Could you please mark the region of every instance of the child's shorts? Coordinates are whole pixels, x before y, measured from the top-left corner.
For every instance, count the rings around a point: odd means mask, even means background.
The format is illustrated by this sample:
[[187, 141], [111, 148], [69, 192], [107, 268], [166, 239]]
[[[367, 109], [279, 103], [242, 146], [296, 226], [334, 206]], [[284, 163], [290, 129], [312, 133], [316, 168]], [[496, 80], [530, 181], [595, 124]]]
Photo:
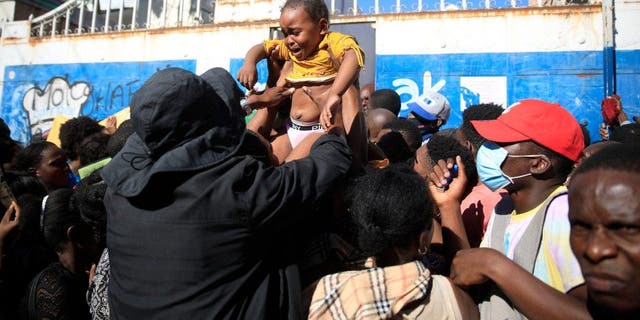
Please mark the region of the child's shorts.
[[292, 119], [290, 116], [287, 120], [287, 132], [292, 148], [294, 148], [303, 140], [309, 135], [317, 132], [320, 133], [324, 133], [324, 130], [319, 122], [312, 123], [299, 121]]

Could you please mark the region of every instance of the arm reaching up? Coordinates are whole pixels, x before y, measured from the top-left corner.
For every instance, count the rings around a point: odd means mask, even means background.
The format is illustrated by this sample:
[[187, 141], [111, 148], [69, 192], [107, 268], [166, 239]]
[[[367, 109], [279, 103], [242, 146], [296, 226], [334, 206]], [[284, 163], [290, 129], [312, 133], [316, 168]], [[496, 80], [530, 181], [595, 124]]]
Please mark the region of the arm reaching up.
[[[432, 171], [429, 176], [429, 188], [432, 197], [440, 212], [440, 218], [442, 227], [443, 245], [445, 249], [445, 258], [448, 265], [458, 250], [465, 249], [470, 247], [464, 226], [460, 209], [460, 204], [467, 182], [467, 178], [464, 169], [464, 165], [460, 156], [456, 156], [454, 164], [454, 159], [440, 160], [434, 166]], [[457, 165], [457, 176], [454, 177], [454, 165]]]
[[256, 66], [258, 62], [267, 57], [267, 54], [262, 44], [257, 44], [250, 49], [245, 56], [244, 62], [237, 75], [237, 79], [243, 86], [249, 90], [252, 90], [257, 81], [258, 76]]

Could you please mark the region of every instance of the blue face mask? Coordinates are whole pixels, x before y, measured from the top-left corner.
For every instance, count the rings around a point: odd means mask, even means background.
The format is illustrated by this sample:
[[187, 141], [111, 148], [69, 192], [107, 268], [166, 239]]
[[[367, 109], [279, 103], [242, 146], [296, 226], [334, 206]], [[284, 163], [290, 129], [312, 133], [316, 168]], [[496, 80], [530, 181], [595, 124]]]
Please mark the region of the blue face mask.
[[531, 173], [524, 174], [519, 176], [511, 177], [507, 175], [501, 170], [501, 166], [507, 157], [521, 158], [524, 157], [538, 157], [544, 155], [509, 155], [508, 151], [492, 142], [488, 141], [481, 145], [481, 146], [478, 150], [476, 158], [476, 165], [479, 178], [490, 190], [495, 191], [512, 184], [515, 179], [522, 178], [531, 175]]

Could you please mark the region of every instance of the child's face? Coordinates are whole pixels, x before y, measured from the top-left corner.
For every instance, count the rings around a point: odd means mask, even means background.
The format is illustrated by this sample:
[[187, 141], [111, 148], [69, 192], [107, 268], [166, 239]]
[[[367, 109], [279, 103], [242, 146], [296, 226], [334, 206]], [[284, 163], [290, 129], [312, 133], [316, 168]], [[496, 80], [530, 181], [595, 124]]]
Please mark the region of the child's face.
[[286, 8], [281, 12], [280, 19], [280, 26], [282, 31], [285, 36], [285, 44], [290, 51], [298, 60], [302, 60], [306, 59], [314, 53], [317, 49], [318, 45], [327, 31], [328, 27], [328, 21], [322, 17], [319, 22], [314, 22], [306, 11], [301, 7], [295, 8]]

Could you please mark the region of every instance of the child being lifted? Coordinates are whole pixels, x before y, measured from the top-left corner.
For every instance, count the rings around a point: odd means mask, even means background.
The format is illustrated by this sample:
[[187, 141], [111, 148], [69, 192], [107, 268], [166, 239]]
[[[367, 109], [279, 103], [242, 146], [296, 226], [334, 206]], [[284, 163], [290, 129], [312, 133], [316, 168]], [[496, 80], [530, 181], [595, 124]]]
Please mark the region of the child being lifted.
[[329, 11], [323, 0], [288, 0], [282, 8], [279, 23], [285, 38], [277, 40], [268, 40], [251, 48], [246, 54], [243, 65], [238, 73], [237, 78], [242, 85], [251, 90], [257, 81], [256, 63], [265, 58], [285, 62], [276, 86], [295, 88], [292, 97], [290, 116], [287, 122], [287, 134], [275, 139], [272, 143], [276, 154], [280, 161], [307, 136], [322, 132], [331, 125], [333, 116], [340, 111], [348, 136], [349, 143], [354, 152], [354, 159], [366, 141], [361, 113], [357, 86], [360, 69], [364, 66], [364, 54], [354, 37], [336, 32], [329, 32]]

